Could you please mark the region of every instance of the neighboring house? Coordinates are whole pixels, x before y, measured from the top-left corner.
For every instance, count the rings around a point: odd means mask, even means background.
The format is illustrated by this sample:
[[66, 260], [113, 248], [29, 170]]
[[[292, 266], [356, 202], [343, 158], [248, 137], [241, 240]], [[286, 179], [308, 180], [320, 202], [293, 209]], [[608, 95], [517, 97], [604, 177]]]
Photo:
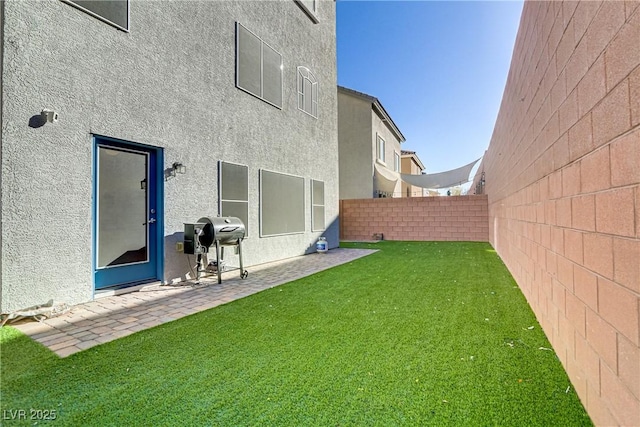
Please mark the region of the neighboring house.
[[[0, 8], [2, 91], [2, 184], [1, 311], [6, 312], [49, 301], [79, 303], [93, 299], [97, 293], [148, 282], [171, 282], [193, 277], [194, 257], [178, 252], [185, 224], [207, 216], [238, 216], [245, 222], [248, 232], [242, 248], [246, 267], [311, 252], [319, 235], [325, 235], [331, 248], [338, 246], [338, 160], [335, 25], [335, 1], [222, 2], [200, 1], [49, 1], [25, 0], [3, 2]], [[238, 260], [232, 251], [227, 251], [230, 265]]]
[[400, 178], [401, 164], [401, 145], [405, 138], [377, 98], [342, 86], [338, 86], [338, 125], [340, 180], [340, 199], [349, 199], [387, 197], [402, 197], [402, 186]]
[[[417, 155], [415, 151], [403, 150], [401, 152], [401, 173], [404, 174], [418, 175], [422, 174], [425, 167]], [[428, 195], [427, 190], [421, 187], [412, 185], [403, 181], [402, 184], [402, 193], [403, 197], [420, 197]]]

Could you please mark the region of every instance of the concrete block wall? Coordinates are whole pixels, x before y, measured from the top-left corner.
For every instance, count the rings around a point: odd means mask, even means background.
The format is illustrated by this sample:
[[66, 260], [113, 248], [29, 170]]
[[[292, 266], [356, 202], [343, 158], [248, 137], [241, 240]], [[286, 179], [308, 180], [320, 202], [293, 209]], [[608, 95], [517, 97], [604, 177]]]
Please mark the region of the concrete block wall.
[[568, 373], [576, 391], [596, 425], [640, 425], [640, 1], [526, 1], [508, 78], [493, 136], [483, 162], [489, 206], [490, 240], [519, 284]]
[[439, 197], [355, 199], [340, 201], [340, 235], [342, 240], [371, 240], [376, 233], [382, 233], [385, 240], [434, 241], [488, 241], [488, 209], [486, 195], [462, 196]]

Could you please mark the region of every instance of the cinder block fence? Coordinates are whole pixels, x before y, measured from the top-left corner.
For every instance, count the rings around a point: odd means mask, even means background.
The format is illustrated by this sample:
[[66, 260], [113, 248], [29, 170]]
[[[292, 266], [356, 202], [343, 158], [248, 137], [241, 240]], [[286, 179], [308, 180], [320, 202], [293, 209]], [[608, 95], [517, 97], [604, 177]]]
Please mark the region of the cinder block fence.
[[522, 290], [570, 378], [573, 386], [596, 426], [640, 426], [640, 1], [526, 1], [500, 110], [491, 141], [480, 168], [485, 174], [489, 206], [490, 239], [492, 244]]
[[467, 196], [400, 198], [357, 199], [340, 201], [340, 235], [342, 240], [372, 240], [381, 234], [385, 240], [442, 241], [489, 241], [488, 203], [486, 195]]

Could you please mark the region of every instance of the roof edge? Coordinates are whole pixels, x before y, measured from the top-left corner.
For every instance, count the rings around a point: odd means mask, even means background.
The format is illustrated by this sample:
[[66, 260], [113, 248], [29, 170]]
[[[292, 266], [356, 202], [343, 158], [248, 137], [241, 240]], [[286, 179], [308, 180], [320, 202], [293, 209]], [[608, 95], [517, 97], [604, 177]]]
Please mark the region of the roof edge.
[[386, 110], [383, 106], [379, 99], [375, 97], [365, 93], [357, 91], [353, 89], [338, 85], [338, 90], [343, 92], [366, 100], [372, 103], [372, 107], [382, 116], [383, 122], [386, 122], [391, 129], [396, 135], [401, 143], [406, 141], [406, 139], [400, 130]]

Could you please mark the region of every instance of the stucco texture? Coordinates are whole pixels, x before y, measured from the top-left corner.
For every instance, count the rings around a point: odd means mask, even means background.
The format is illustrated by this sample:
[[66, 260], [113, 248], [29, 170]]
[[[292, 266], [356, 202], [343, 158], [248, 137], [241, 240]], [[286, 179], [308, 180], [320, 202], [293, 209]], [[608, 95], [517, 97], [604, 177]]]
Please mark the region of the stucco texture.
[[[338, 120], [340, 179], [340, 199], [356, 199], [377, 197], [380, 192], [390, 193], [395, 197], [401, 197], [401, 184], [399, 173], [394, 171], [394, 153], [401, 154], [400, 144], [405, 139], [400, 140], [398, 134], [377, 111], [381, 107], [377, 99], [369, 95], [346, 88], [338, 87]], [[383, 190], [380, 183], [376, 182], [376, 167], [381, 168], [384, 174], [396, 181], [393, 185], [383, 179], [386, 186]], [[377, 159], [377, 139], [379, 135], [385, 142], [385, 163]]]
[[[93, 179], [92, 136], [101, 135], [162, 148], [166, 169], [176, 160], [187, 166], [187, 173], [161, 183], [164, 187], [165, 282], [185, 278], [193, 261], [175, 250], [175, 243], [182, 240], [183, 223], [218, 214], [218, 160], [249, 166], [249, 229], [253, 231], [242, 247], [246, 266], [303, 254], [312, 248], [320, 233], [326, 236], [332, 248], [338, 245], [338, 164], [335, 44], [335, 3], [321, 2], [316, 25], [295, 2], [130, 1], [130, 32], [121, 31], [61, 1], [8, 1], [4, 3], [2, 98], [2, 312], [49, 301], [76, 303], [93, 298]], [[235, 26], [238, 21], [283, 55], [283, 109], [279, 109], [235, 87]], [[260, 168], [305, 177], [306, 226], [304, 234], [259, 238], [259, 172]], [[297, 109], [296, 67], [307, 66], [319, 81], [318, 120]], [[326, 232], [311, 232], [310, 179], [325, 181]], [[44, 107], [59, 111], [59, 122], [37, 125], [37, 117]]]

